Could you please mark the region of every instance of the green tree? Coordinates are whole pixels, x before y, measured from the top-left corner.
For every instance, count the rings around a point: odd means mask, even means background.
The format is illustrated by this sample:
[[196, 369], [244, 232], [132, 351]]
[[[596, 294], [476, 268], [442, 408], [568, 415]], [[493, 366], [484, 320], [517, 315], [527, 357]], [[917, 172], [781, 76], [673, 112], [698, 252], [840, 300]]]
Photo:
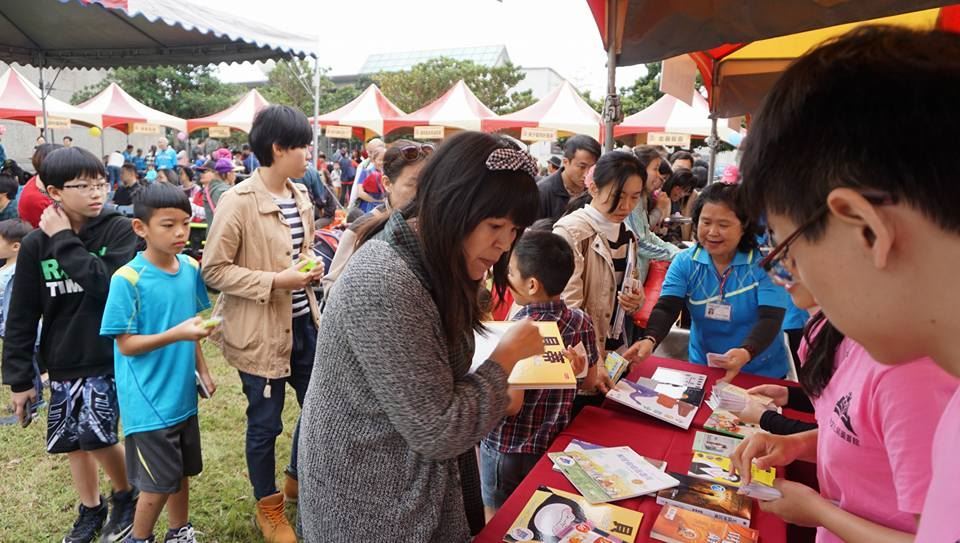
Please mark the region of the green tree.
[[508, 92], [525, 77], [518, 67], [508, 64], [498, 67], [489, 67], [477, 64], [472, 61], [440, 57], [415, 65], [410, 70], [395, 72], [383, 72], [372, 76], [386, 96], [404, 111], [411, 112], [420, 108], [438, 98], [458, 81], [463, 79], [480, 101], [496, 113], [505, 114], [527, 107], [535, 102], [531, 91], [517, 92]]
[[[314, 90], [313, 80], [314, 70], [311, 62], [303, 60], [293, 60], [291, 61], [278, 61], [269, 74], [267, 83], [259, 89], [266, 99], [273, 103], [285, 104], [297, 107], [309, 116], [313, 116], [314, 106]], [[330, 112], [348, 103], [359, 95], [370, 82], [360, 81], [357, 85], [338, 88], [327, 75], [328, 69], [323, 67], [320, 74], [319, 89], [319, 110], [321, 114]]]
[[604, 99], [602, 96], [598, 99], [594, 99], [591, 95], [591, 93], [588, 89], [583, 91], [578, 91], [582, 99], [593, 109], [599, 113], [602, 113], [603, 103]]
[[635, 80], [631, 86], [624, 87], [620, 87], [621, 101], [624, 117], [628, 116], [643, 110], [651, 105], [664, 94], [659, 89], [659, 76], [661, 72], [661, 62], [646, 64], [647, 70], [647, 74]]
[[116, 83], [132, 96], [150, 107], [181, 118], [194, 118], [209, 115], [228, 107], [244, 93], [244, 86], [222, 83], [214, 74], [214, 68], [209, 66], [160, 66], [147, 67], [118, 68], [111, 70], [105, 79], [96, 84], [87, 86], [74, 94], [71, 99], [72, 104], [78, 104], [93, 96], [108, 86], [112, 82]]

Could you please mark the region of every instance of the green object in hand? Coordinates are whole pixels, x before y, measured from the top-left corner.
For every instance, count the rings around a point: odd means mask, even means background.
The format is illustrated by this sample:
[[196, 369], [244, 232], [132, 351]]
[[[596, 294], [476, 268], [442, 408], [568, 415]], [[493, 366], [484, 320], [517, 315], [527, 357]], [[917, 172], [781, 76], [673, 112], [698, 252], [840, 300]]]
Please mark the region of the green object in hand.
[[219, 324], [223, 321], [222, 317], [212, 317], [202, 321], [201, 325], [206, 328], [213, 328]]
[[305, 273], [309, 272], [315, 268], [317, 264], [315, 260], [307, 260], [300, 266], [299, 271]]

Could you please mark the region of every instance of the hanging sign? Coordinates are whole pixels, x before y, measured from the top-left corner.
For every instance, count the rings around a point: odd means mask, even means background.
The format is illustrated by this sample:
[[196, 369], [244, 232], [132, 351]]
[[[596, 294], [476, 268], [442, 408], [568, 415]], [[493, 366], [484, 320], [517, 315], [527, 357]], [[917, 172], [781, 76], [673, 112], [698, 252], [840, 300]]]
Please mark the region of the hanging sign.
[[414, 139], [443, 139], [445, 136], [445, 127], [441, 126], [418, 126], [414, 128]]
[[226, 138], [230, 137], [231, 132], [230, 127], [220, 126], [209, 127], [209, 137], [214, 138]]
[[558, 134], [557, 129], [522, 127], [520, 140], [529, 142], [546, 141], [551, 142], [557, 140]]
[[349, 126], [327, 126], [324, 130], [327, 138], [350, 139], [352, 136], [353, 129]]
[[160, 134], [161, 130], [160, 126], [154, 124], [135, 122], [132, 126], [132, 133], [137, 134]]
[[[71, 129], [71, 120], [67, 118], [56, 117], [48, 116], [46, 126], [49, 129]], [[40, 127], [44, 126], [43, 116], [37, 116], [35, 120], [36, 126]]]
[[666, 133], [656, 132], [647, 133], [647, 145], [659, 145], [679, 147], [690, 148], [691, 136], [687, 134]]

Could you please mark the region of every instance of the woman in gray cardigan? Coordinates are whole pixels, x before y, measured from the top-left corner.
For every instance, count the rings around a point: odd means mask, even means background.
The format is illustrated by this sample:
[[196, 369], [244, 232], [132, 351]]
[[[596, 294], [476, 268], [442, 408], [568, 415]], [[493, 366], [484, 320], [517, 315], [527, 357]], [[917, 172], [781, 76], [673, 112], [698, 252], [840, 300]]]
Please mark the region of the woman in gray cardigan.
[[483, 522], [468, 522], [467, 514], [478, 511], [464, 501], [479, 503], [474, 446], [503, 416], [508, 403], [506, 379], [517, 360], [543, 352], [542, 337], [529, 321], [512, 328], [484, 364], [470, 374], [474, 330], [480, 329], [481, 312], [477, 294], [484, 276], [492, 266], [495, 287], [505, 289], [508, 254], [519, 233], [535, 219], [538, 207], [535, 161], [506, 138], [466, 131], [447, 140], [423, 170], [417, 198], [405, 208], [358, 231], [362, 244], [334, 289], [322, 319], [314, 369], [303, 409], [299, 443], [300, 517], [307, 542], [399, 541], [448, 543], [466, 541]]

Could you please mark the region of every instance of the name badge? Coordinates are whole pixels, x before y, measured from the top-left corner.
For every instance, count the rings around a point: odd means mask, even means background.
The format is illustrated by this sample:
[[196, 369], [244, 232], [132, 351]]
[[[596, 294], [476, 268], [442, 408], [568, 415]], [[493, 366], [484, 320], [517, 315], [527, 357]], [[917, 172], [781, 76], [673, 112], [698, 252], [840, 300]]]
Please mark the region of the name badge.
[[709, 319], [728, 322], [731, 321], [732, 315], [732, 305], [725, 303], [708, 303], [705, 312], [705, 317]]

